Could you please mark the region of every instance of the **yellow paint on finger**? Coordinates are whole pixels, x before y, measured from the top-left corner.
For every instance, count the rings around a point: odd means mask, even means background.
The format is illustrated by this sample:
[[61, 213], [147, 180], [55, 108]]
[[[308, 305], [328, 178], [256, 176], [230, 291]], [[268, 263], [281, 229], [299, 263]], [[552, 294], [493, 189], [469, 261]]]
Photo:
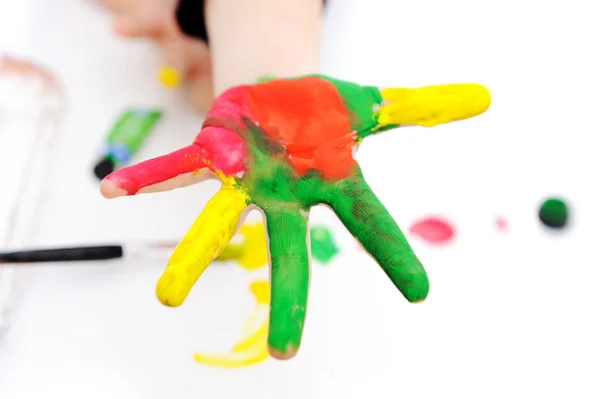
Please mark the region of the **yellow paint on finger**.
[[470, 118], [481, 114], [487, 110], [491, 102], [491, 96], [486, 87], [476, 84], [448, 84], [444, 85], [427, 86], [419, 88], [390, 88], [381, 90], [382, 97], [387, 103], [378, 110], [375, 116], [379, 126], [400, 125], [415, 125], [429, 127], [441, 124]]
[[159, 280], [156, 289], [157, 296], [163, 304], [175, 307], [181, 305], [187, 296], [193, 285], [208, 266], [223, 250], [235, 233], [240, 215], [247, 205], [249, 198], [245, 193], [232, 187], [224, 186], [206, 205], [204, 209], [174, 251], [163, 274]]
[[[230, 353], [217, 355], [211, 354], [198, 353], [194, 355], [194, 361], [208, 366], [226, 368], [235, 368], [253, 365], [266, 360], [269, 356], [267, 345], [268, 329], [268, 321], [269, 299], [270, 291], [268, 281], [259, 281], [251, 284], [250, 288], [256, 299], [257, 305], [254, 311], [247, 321], [244, 335], [242, 339], [235, 344]], [[255, 330], [256, 320], [260, 315], [264, 315], [264, 320], [261, 321], [259, 327]]]

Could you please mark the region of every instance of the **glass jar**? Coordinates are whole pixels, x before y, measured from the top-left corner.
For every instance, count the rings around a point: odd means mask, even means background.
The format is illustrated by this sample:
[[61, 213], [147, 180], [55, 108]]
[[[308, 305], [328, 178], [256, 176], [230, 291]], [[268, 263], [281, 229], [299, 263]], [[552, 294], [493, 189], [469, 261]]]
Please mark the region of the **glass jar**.
[[[31, 235], [36, 225], [36, 216], [45, 193], [45, 184], [49, 179], [48, 169], [55, 145], [59, 139], [59, 127], [63, 102], [63, 96], [60, 84], [48, 70], [33, 63], [14, 57], [0, 54], [0, 186], [2, 193], [0, 200], [0, 252], [27, 246]], [[16, 274], [16, 267], [9, 265], [0, 266], [0, 332], [8, 326], [9, 314]]]

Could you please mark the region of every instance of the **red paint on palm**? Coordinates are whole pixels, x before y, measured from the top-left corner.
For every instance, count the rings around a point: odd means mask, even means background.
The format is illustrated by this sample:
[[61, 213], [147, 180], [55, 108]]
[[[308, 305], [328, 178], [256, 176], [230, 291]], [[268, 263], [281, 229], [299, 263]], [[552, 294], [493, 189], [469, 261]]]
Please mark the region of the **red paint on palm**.
[[319, 170], [325, 180], [338, 180], [349, 176], [356, 164], [352, 156], [353, 148], [356, 142], [356, 135], [351, 133], [340, 137], [339, 132], [351, 132], [348, 114], [335, 87], [321, 78], [305, 77], [299, 85], [297, 80], [281, 80], [264, 85], [247, 86], [247, 104], [252, 117], [265, 131], [269, 139], [282, 144], [286, 150], [290, 164], [298, 175], [303, 175], [311, 169]]
[[[196, 137], [193, 144], [165, 156], [143, 162], [134, 169], [126, 169], [114, 173], [105, 180], [126, 191], [129, 196], [135, 194], [145, 187], [149, 187], [181, 175], [193, 173], [205, 167], [230, 177], [245, 171], [248, 154], [247, 144], [239, 133], [247, 129], [244, 118], [254, 122], [272, 142], [279, 143], [285, 150], [287, 160], [299, 176], [313, 170], [319, 171], [324, 179], [337, 180], [347, 177], [356, 166], [352, 154], [357, 135], [351, 131], [347, 112], [335, 87], [322, 79], [310, 77], [301, 85], [292, 80], [280, 80], [266, 85], [244, 86], [231, 89], [216, 99], [200, 132]], [[339, 131], [348, 131], [346, 135], [339, 136]]]

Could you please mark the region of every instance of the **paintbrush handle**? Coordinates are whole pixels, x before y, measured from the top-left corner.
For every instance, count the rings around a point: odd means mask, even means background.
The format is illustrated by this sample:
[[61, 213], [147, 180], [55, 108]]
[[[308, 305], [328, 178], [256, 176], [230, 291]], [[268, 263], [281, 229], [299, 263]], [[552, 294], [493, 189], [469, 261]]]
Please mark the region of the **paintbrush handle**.
[[99, 260], [103, 260], [119, 258], [123, 257], [123, 247], [119, 245], [105, 245], [103, 246], [96, 246], [69, 248], [61, 248], [10, 252], [6, 253], [0, 253], [0, 263], [28, 263], [51, 262], [86, 261]]

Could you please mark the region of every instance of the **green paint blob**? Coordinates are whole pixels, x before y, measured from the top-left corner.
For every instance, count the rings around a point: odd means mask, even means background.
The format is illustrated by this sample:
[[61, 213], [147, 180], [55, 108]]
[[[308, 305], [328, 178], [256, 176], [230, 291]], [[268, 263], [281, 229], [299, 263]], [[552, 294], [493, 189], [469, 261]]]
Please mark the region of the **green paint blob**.
[[338, 252], [338, 250], [334, 242], [332, 233], [325, 227], [312, 227], [310, 231], [311, 252], [314, 259], [324, 264], [329, 262]]
[[542, 223], [549, 227], [554, 228], [562, 228], [566, 226], [568, 219], [568, 208], [565, 202], [557, 198], [549, 198], [543, 202], [539, 210], [538, 216]]

